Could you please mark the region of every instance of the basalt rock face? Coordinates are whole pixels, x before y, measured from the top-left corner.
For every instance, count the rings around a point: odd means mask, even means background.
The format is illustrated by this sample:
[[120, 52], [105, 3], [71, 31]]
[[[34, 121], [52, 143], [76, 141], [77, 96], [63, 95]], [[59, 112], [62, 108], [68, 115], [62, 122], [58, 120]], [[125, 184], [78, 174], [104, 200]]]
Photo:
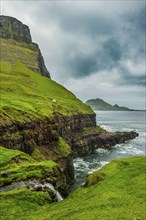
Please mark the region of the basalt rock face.
[[108, 132], [104, 130], [103, 132], [92, 132], [88, 134], [84, 134], [79, 137], [80, 136], [75, 136], [71, 141], [72, 146], [73, 154], [74, 157], [79, 156], [84, 156], [89, 155], [94, 152], [97, 148], [107, 148], [109, 149], [113, 147], [117, 144], [119, 144], [123, 143], [128, 140], [136, 138], [138, 135], [138, 133], [132, 131], [130, 132], [116, 132], [114, 133]]
[[[90, 154], [94, 152], [96, 148], [110, 148], [116, 145], [117, 144], [123, 143], [128, 140], [136, 138], [139, 134], [133, 131], [129, 132], [109, 132], [101, 128], [96, 129], [96, 116], [95, 114], [83, 115], [76, 115], [68, 117], [65, 117], [58, 114], [56, 114], [54, 118], [55, 121], [58, 125], [58, 129], [59, 135], [61, 135], [71, 147], [73, 157], [85, 156]], [[83, 131], [87, 128], [87, 132]]]
[[[29, 27], [18, 20], [12, 17], [4, 16], [0, 16], [0, 28], [1, 48], [1, 56], [2, 60], [4, 57], [4, 61], [10, 61], [14, 63], [19, 62], [23, 63], [24, 64], [30, 69], [34, 71], [38, 72], [42, 75], [50, 78], [50, 74], [47, 69], [45, 65], [43, 57], [39, 48], [37, 44], [33, 43], [32, 40], [30, 33]], [[5, 39], [9, 40], [9, 46], [5, 46], [8, 42], [1, 39]], [[14, 56], [11, 55], [15, 49], [15, 52], [17, 48], [17, 54], [16, 52]]]
[[94, 114], [87, 114], [83, 115], [77, 114], [79, 115], [65, 116], [61, 115], [56, 113], [54, 116], [54, 120], [58, 125], [59, 134], [64, 138], [66, 139], [70, 139], [71, 135], [75, 133], [82, 132], [84, 128], [92, 128], [96, 127], [96, 115]]
[[17, 41], [20, 41], [28, 43], [32, 43], [32, 41], [29, 28], [28, 26], [23, 24], [23, 23], [12, 17], [4, 16], [0, 16], [0, 38], [11, 39], [13, 39]]
[[82, 133], [85, 127], [96, 127], [96, 119], [94, 114], [88, 115], [83, 115], [65, 116], [57, 114], [52, 120], [48, 118], [42, 120], [38, 120], [22, 123], [14, 122], [8, 125], [0, 125], [0, 145], [1, 145], [7, 148], [20, 150], [31, 155], [32, 155], [36, 146], [38, 147], [44, 159], [52, 160], [60, 164], [60, 166], [67, 179], [67, 183], [71, 183], [74, 179], [73, 155], [72, 153], [65, 156], [61, 154], [58, 148], [58, 143], [60, 135], [73, 149], [72, 145], [74, 134]]
[[[74, 180], [74, 176], [73, 157], [83, 156], [88, 155], [94, 152], [98, 148], [110, 148], [117, 144], [122, 143], [130, 139], [133, 139], [139, 135], [135, 132], [116, 132], [114, 133], [105, 131], [104, 129], [99, 129], [99, 131], [96, 131], [96, 118], [94, 114], [84, 115], [65, 116], [57, 114], [55, 114], [54, 118], [51, 120], [47, 118], [43, 120], [38, 120], [25, 123], [13, 123], [8, 126], [0, 126], [0, 145], [8, 148], [20, 150], [32, 155], [36, 145], [45, 159], [52, 160], [60, 164], [60, 166], [67, 179], [67, 182], [70, 183]], [[72, 150], [72, 153], [66, 156], [61, 155], [58, 149], [58, 141], [60, 136], [69, 144]], [[85, 128], [90, 130], [85, 133], [84, 130]]]
[[61, 154], [58, 147], [59, 135], [58, 129], [54, 121], [47, 118], [43, 120], [37, 120], [24, 123], [10, 123], [12, 124], [6, 126], [4, 125], [0, 125], [0, 145], [10, 149], [15, 149], [20, 150], [32, 156], [36, 146], [37, 147], [38, 147], [41, 154], [43, 158], [48, 160], [52, 160], [58, 163], [60, 166], [67, 179], [67, 183], [71, 183], [74, 178], [74, 170], [72, 160], [72, 156], [70, 155], [65, 156]]

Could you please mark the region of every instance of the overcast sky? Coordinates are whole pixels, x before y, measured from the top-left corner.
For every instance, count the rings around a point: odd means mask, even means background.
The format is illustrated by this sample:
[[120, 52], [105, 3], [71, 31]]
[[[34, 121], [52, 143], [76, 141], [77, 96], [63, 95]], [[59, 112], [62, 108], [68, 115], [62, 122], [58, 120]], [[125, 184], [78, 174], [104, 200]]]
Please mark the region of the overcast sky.
[[79, 98], [84, 101], [91, 98], [101, 98], [112, 104], [116, 104], [138, 109], [145, 109], [145, 50], [146, 46], [145, 37], [145, 27], [146, 5], [144, 0], [136, 0], [98, 1], [44, 1], [40, 0], [32, 1], [12, 1], [1, 0], [1, 14], [11, 16], [16, 18], [29, 26], [33, 41], [38, 43], [44, 57], [46, 65], [51, 75], [52, 79], [62, 84], [71, 91]]

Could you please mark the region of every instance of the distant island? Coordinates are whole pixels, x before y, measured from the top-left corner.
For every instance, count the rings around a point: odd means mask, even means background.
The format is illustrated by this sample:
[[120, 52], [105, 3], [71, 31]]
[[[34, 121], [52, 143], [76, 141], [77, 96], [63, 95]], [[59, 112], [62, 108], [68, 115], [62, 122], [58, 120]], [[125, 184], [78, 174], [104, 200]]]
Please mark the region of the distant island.
[[99, 98], [95, 98], [97, 99], [91, 99], [86, 101], [86, 104], [90, 106], [93, 110], [102, 110], [107, 111], [105, 110], [109, 111], [107, 110], [112, 111], [136, 111], [133, 109], [129, 109], [128, 107], [120, 106], [116, 105], [118, 104], [112, 105]]

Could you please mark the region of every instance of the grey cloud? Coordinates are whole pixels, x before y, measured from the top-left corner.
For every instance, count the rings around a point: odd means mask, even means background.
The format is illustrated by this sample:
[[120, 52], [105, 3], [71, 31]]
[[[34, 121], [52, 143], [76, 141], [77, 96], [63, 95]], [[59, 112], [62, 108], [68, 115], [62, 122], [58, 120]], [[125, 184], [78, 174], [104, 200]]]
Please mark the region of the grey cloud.
[[143, 88], [146, 84], [146, 77], [144, 72], [143, 75], [135, 75], [130, 72], [129, 71], [127, 68], [123, 67], [121, 67], [120, 71], [121, 79], [120, 84], [122, 85], [126, 85], [126, 84], [130, 85], [134, 85], [143, 86]]
[[95, 47], [97, 47], [95, 51], [91, 53], [92, 52], [86, 53], [81, 53], [78, 51], [71, 57], [67, 57], [67, 60], [66, 60], [68, 67], [70, 70], [70, 74], [71, 74], [76, 77], [84, 77], [92, 74], [102, 70], [109, 70], [109, 71], [113, 68], [117, 67], [119, 65], [118, 62], [120, 59], [122, 55], [122, 53], [121, 48], [119, 43], [116, 39], [111, 37], [100, 45], [100, 49], [98, 48], [98, 44], [95, 43]]

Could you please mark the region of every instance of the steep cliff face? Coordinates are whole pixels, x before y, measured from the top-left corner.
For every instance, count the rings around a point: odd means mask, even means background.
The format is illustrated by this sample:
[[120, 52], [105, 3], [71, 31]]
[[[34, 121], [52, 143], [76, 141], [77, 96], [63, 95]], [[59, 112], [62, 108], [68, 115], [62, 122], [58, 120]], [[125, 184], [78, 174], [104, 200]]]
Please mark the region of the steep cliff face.
[[[29, 27], [16, 19], [12, 17], [4, 16], [0, 16], [0, 26], [1, 50], [2, 56], [1, 54], [2, 61], [3, 59], [6, 61], [13, 63], [18, 62], [22, 62], [27, 67], [32, 70], [35, 71], [39, 72], [41, 75], [46, 76], [50, 78], [50, 75], [45, 65], [43, 57], [39, 48], [37, 44], [33, 43], [32, 40], [30, 33]], [[12, 54], [16, 54], [13, 57]], [[3, 40], [3, 39], [7, 39], [8, 40]], [[9, 44], [8, 42], [9, 39]]]
[[[26, 122], [19, 122], [13, 121], [10, 123], [0, 124], [0, 145], [10, 149], [15, 149], [20, 150], [33, 156], [35, 151], [37, 147], [37, 149], [44, 159], [52, 160], [61, 165], [62, 171], [65, 175], [67, 179], [67, 183], [71, 183], [74, 179], [73, 155], [73, 151], [75, 148], [73, 139], [75, 135], [79, 134], [79, 137], [83, 132], [84, 128], [94, 128], [96, 125], [95, 114], [84, 115], [64, 116], [59, 114], [55, 115], [53, 119], [46, 118], [40, 121], [40, 119], [32, 121]], [[69, 146], [67, 152], [65, 147], [67, 142]], [[82, 146], [78, 151], [83, 151]], [[80, 154], [76, 154], [77, 157]]]
[[88, 155], [94, 152], [98, 148], [109, 148], [117, 144], [122, 143], [130, 139], [133, 139], [139, 135], [135, 132], [126, 132], [114, 133], [108, 132], [101, 128], [96, 126], [96, 119], [94, 114], [84, 115], [80, 115], [64, 116], [56, 113], [52, 119], [46, 118], [40, 121], [40, 119], [28, 122], [13, 122], [9, 124], [0, 125], [0, 145], [1, 145], [7, 148], [20, 150], [31, 155], [35, 155], [36, 148], [41, 156], [45, 159], [50, 160], [57, 162], [60, 166], [67, 179], [67, 183], [71, 183], [74, 179], [73, 157], [83, 156]]
[[14, 40], [23, 42], [28, 43], [32, 43], [32, 41], [30, 33], [29, 27], [18, 20], [12, 17], [6, 16], [0, 16], [0, 38], [10, 39], [14, 39]]

